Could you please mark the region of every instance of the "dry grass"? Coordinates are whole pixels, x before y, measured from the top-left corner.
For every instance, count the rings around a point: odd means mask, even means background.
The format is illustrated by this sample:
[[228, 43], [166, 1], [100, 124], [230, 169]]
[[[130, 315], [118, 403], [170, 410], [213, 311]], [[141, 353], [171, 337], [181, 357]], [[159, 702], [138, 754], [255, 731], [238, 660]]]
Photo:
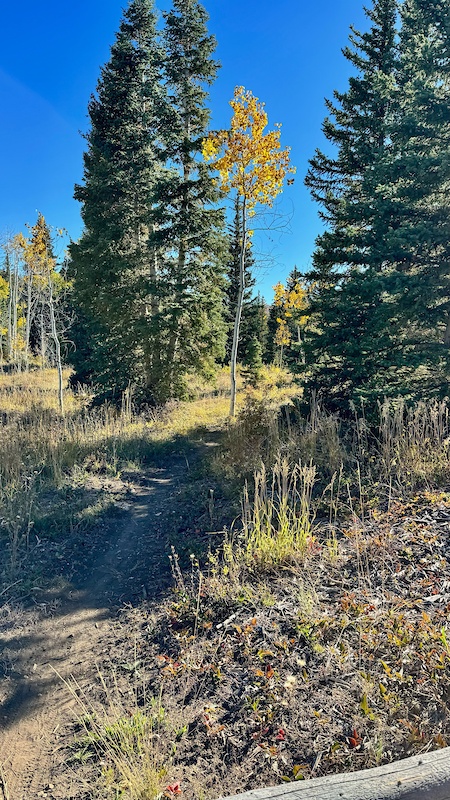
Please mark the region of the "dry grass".
[[238, 562], [243, 561], [247, 566], [268, 569], [302, 561], [314, 544], [313, 531], [313, 512], [312, 503], [316, 472], [316, 467], [296, 464], [292, 469], [286, 460], [278, 460], [269, 481], [264, 467], [255, 473], [253, 497], [251, 501], [247, 485], [244, 489], [241, 543], [233, 549], [233, 558]]
[[[0, 465], [2, 526], [8, 538], [10, 567], [16, 571], [32, 534], [35, 509], [43, 492], [53, 487], [140, 466], [164, 448], [218, 430], [223, 431], [221, 450], [205, 468], [244, 490], [242, 518], [216, 549], [191, 562], [191, 574], [182, 573], [176, 556], [172, 562], [176, 587], [170, 601], [154, 609], [128, 609], [113, 665], [102, 665], [102, 676], [111, 668], [112, 679], [101, 677], [98, 701], [93, 704], [84, 696], [76, 754], [95, 753], [100, 769], [99, 796], [152, 800], [163, 791], [172, 799], [181, 780], [185, 798], [211, 797], [279, 782], [374, 765], [449, 743], [449, 658], [450, 565], [446, 555], [449, 515], [450, 432], [446, 404], [408, 408], [399, 402], [381, 405], [379, 425], [371, 425], [362, 417], [343, 422], [315, 403], [305, 418], [294, 407], [298, 390], [278, 372], [267, 371], [259, 391], [239, 390], [240, 412], [235, 422], [228, 423], [227, 371], [222, 372], [214, 387], [192, 382], [192, 401], [171, 404], [149, 416], [134, 415], [129, 408], [88, 410], [88, 397], [82, 394], [67, 396], [68, 416], [61, 420], [56, 407], [56, 375], [33, 374], [32, 394], [19, 375], [13, 390], [3, 376], [0, 388], [0, 446], [5, 455]], [[130, 672], [122, 666], [138, 662], [129, 642], [134, 627], [139, 655], [140, 691], [128, 699]], [[151, 697], [159, 697], [157, 716]]]
[[[167, 404], [165, 408], [144, 414], [135, 414], [127, 402], [120, 411], [112, 407], [90, 408], [90, 394], [81, 387], [76, 391], [65, 390], [66, 415], [62, 418], [58, 410], [57, 377], [55, 369], [12, 375], [0, 375], [0, 453], [0, 530], [8, 539], [8, 558], [3, 563], [3, 576], [9, 580], [17, 571], [21, 558], [27, 550], [43, 496], [49, 504], [48, 490], [80, 489], [93, 478], [120, 477], [123, 470], [138, 470], [150, 459], [157, 458], [162, 447], [178, 446], [202, 434], [204, 430], [225, 430], [228, 424], [228, 370], [219, 372], [215, 385], [193, 383], [194, 400]], [[285, 396], [298, 392], [284, 373], [274, 369], [265, 371], [264, 379], [267, 393], [275, 403]], [[244, 404], [246, 393], [240, 381], [239, 402]]]
[[123, 797], [129, 800], [153, 800], [162, 796], [167, 772], [159, 743], [165, 722], [165, 712], [159, 699], [152, 698], [139, 703], [137, 694], [143, 691], [145, 699], [145, 687], [139, 686], [136, 677], [136, 670], [132, 670], [131, 687], [125, 692], [120, 690], [117, 681], [106, 682], [102, 674], [98, 673], [101, 694], [94, 706], [86, 690], [81, 687], [74, 678], [64, 682], [68, 691], [76, 701], [78, 732], [72, 747], [71, 762], [82, 764], [93, 758], [101, 762], [101, 771], [94, 790], [96, 798]]

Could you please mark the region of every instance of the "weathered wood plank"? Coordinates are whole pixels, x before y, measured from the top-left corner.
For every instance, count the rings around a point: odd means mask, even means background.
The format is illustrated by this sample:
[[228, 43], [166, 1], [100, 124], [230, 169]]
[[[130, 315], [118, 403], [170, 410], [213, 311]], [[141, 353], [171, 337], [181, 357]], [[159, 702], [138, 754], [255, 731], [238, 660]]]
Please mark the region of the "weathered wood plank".
[[329, 776], [254, 790], [227, 798], [227, 800], [450, 800], [450, 747], [417, 756], [383, 766], [362, 771]]

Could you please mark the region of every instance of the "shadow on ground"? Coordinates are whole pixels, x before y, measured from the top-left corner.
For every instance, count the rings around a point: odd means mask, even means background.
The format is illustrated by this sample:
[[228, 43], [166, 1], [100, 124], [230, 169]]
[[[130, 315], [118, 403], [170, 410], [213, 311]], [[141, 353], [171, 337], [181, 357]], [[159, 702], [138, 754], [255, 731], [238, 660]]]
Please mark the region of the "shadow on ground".
[[[57, 725], [63, 681], [74, 673], [81, 680], [91, 680], [96, 661], [110, 644], [117, 609], [127, 604], [133, 605], [160, 597], [172, 583], [169, 559], [171, 545], [182, 551], [207, 549], [213, 529], [222, 530], [229, 503], [221, 498], [221, 488], [208, 474], [206, 454], [214, 451], [219, 435], [199, 428], [188, 436], [175, 438], [153, 449], [141, 471], [127, 475], [123, 490], [117, 493], [111, 505], [100, 509], [85, 529], [70, 528], [56, 537], [52, 529], [48, 540], [42, 530], [42, 538], [35, 547], [35, 573], [41, 576], [45, 587], [36, 583], [28, 588], [25, 606], [4, 603], [0, 613], [0, 755], [10, 732], [17, 730], [24, 719], [32, 727], [35, 719], [48, 731]], [[103, 488], [91, 488], [85, 490], [85, 500], [90, 506]]]

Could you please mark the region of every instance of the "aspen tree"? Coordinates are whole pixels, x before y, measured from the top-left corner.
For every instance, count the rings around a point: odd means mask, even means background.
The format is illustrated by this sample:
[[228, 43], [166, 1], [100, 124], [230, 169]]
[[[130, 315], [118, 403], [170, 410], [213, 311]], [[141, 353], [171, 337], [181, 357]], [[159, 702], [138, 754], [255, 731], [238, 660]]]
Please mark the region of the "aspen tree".
[[239, 288], [236, 308], [230, 369], [231, 379], [230, 417], [234, 417], [236, 412], [236, 375], [238, 346], [245, 287], [245, 275], [246, 253], [251, 244], [252, 231], [248, 221], [254, 216], [258, 205], [272, 207], [276, 198], [282, 191], [286, 174], [295, 172], [295, 168], [290, 166], [290, 148], [282, 149], [280, 140], [281, 134], [280, 125], [276, 125], [275, 130], [266, 132], [268, 117], [263, 103], [242, 87], [236, 87], [233, 98], [230, 102], [233, 113], [230, 130], [224, 130], [210, 134], [205, 140], [203, 146], [203, 154], [206, 161], [211, 163], [219, 174], [220, 187], [227, 192], [234, 190], [241, 199], [241, 224], [242, 236], [240, 250]]

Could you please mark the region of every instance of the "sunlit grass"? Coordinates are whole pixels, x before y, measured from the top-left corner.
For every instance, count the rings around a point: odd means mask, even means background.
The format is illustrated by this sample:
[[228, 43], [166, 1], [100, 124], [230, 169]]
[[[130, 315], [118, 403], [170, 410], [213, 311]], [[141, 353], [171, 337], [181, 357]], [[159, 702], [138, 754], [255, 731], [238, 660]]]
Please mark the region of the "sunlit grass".
[[[11, 563], [16, 567], [21, 549], [26, 549], [40, 495], [50, 488], [79, 487], [93, 475], [120, 477], [122, 471], [129, 468], [140, 469], [148, 462], [159, 463], [163, 449], [179, 449], [181, 445], [204, 435], [205, 431], [231, 430], [236, 423], [229, 423], [228, 370], [220, 370], [215, 380], [211, 384], [192, 379], [192, 400], [169, 403], [164, 407], [145, 414], [135, 413], [125, 405], [121, 410], [110, 406], [91, 408], [89, 391], [80, 386], [75, 392], [65, 386], [66, 415], [61, 417], [58, 405], [58, 382], [56, 370], [34, 371], [27, 373], [0, 375], [0, 488], [1, 530], [8, 538]], [[278, 405], [298, 392], [287, 374], [275, 369], [266, 369], [262, 377], [261, 395], [266, 402]], [[240, 378], [238, 402], [243, 408], [254, 391], [248, 392]], [[71, 372], [66, 371], [65, 378], [67, 382]]]

